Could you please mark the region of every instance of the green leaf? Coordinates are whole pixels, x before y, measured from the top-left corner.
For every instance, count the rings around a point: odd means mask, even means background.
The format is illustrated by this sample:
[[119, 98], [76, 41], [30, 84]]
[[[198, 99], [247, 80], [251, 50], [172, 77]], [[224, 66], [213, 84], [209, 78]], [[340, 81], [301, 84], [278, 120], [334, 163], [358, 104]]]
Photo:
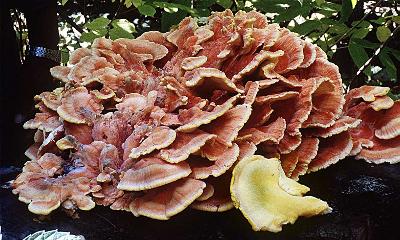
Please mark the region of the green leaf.
[[81, 34], [80, 41], [83, 42], [87, 42], [92, 43], [95, 38], [97, 38], [97, 35], [92, 32], [84, 32]]
[[279, 23], [285, 21], [289, 21], [302, 14], [303, 9], [299, 4], [289, 7], [285, 12], [285, 14], [281, 14], [277, 16], [274, 18], [274, 22]]
[[69, 53], [68, 49], [63, 49], [59, 52], [61, 52], [61, 63], [66, 64], [68, 62], [69, 58]]
[[385, 23], [386, 21], [387, 20], [383, 17], [379, 17], [378, 19], [371, 19], [370, 21], [377, 24], [381, 25]]
[[387, 53], [386, 51], [381, 51], [381, 52], [378, 56], [380, 61], [385, 67], [385, 69], [388, 74], [389, 78], [394, 79], [396, 79], [397, 75], [397, 71], [396, 67], [394, 63], [390, 57]]
[[231, 7], [233, 2], [231, 1], [233, 0], [216, 0], [216, 3], [221, 6], [225, 8], [226, 9], [230, 8]]
[[369, 21], [365, 21], [366, 20], [362, 21], [354, 21], [350, 24], [353, 26], [356, 26], [356, 24], [358, 28], [367, 28], [371, 26], [370, 22]]
[[149, 5], [145, 5], [147, 4], [139, 6], [137, 8], [140, 13], [146, 16], [150, 16], [153, 17], [156, 12], [156, 9], [153, 7]]
[[370, 31], [370, 29], [366, 28], [361, 28], [354, 30], [352, 33], [351, 38], [355, 38], [362, 39], [366, 37]]
[[[358, 45], [352, 41], [349, 42], [348, 48], [350, 55], [353, 61], [358, 68], [360, 68], [366, 63], [369, 58], [367, 53], [364, 48], [359, 45]], [[364, 70], [364, 73], [368, 76], [372, 75], [371, 74], [371, 72], [370, 68], [368, 68]]]
[[137, 8], [142, 5], [143, 5], [143, 1], [142, 0], [125, 0], [125, 3], [128, 1], [132, 4], [130, 5], [132, 5]]
[[204, 9], [209, 7], [216, 3], [216, 0], [204, 0], [200, 1], [195, 1], [195, 8], [198, 9]]
[[99, 17], [90, 22], [87, 23], [83, 26], [91, 30], [97, 30], [106, 28], [111, 21], [107, 18], [103, 17]]
[[342, 1], [341, 16], [340, 21], [343, 22], [347, 22], [348, 18], [349, 18], [352, 12], [352, 7], [351, 0], [344, 0]]
[[380, 42], [384, 42], [390, 37], [391, 33], [390, 29], [388, 27], [384, 26], [381, 26], [377, 28], [376, 35], [378, 39]]
[[315, 30], [320, 30], [321, 26], [321, 25], [320, 21], [316, 20], [308, 20], [301, 24], [297, 25], [291, 29], [293, 31], [298, 33], [302, 35], [306, 35]]
[[69, 0], [61, 0], [61, 4], [64, 6], [68, 1]]
[[188, 6], [181, 4], [176, 3], [160, 2], [153, 2], [153, 5], [160, 8], [164, 8], [167, 12], [171, 13], [176, 12], [180, 9], [190, 13], [193, 14], [196, 12], [195, 10]]
[[352, 38], [352, 40], [351, 41], [356, 44], [364, 48], [373, 49], [377, 49], [380, 45], [381, 44], [375, 43], [373, 43], [367, 40], [363, 39], [356, 38]]
[[400, 52], [399, 50], [387, 47], [383, 48], [388, 50], [387, 51], [391, 53], [392, 56], [400, 62]]
[[181, 20], [187, 16], [187, 12], [181, 10], [175, 13], [163, 13], [161, 17], [161, 30], [164, 32], [169, 31], [170, 28], [174, 25], [178, 24]]
[[113, 40], [120, 38], [124, 38], [133, 39], [134, 37], [131, 32], [126, 31], [126, 30], [119, 27], [114, 27], [114, 28], [109, 30], [109, 37]]
[[315, 0], [315, 1], [318, 7], [319, 6], [321, 6], [324, 2], [325, 4], [325, 0]]
[[400, 16], [393, 16], [392, 19], [392, 21], [396, 23], [396, 24], [400, 24]]
[[359, 0], [351, 0], [353, 10], [356, 5], [358, 1]]
[[115, 19], [117, 20], [113, 20], [111, 24], [114, 28], [120, 28], [124, 30], [129, 33], [133, 33], [136, 32], [135, 25], [127, 20], [128, 19]]

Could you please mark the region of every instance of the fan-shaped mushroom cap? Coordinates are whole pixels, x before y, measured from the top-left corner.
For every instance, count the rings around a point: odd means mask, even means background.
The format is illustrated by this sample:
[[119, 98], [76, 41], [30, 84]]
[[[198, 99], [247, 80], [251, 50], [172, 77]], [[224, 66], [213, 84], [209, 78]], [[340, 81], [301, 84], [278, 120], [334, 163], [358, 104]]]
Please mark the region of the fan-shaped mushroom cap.
[[88, 56], [92, 55], [92, 51], [90, 49], [84, 48], [79, 48], [70, 53], [69, 59], [69, 63], [71, 64], [75, 64], [79, 63], [80, 60], [85, 57]]
[[82, 82], [84, 78], [90, 78], [95, 71], [106, 67], [113, 68], [112, 64], [108, 62], [106, 58], [93, 55], [89, 55], [82, 58], [77, 64], [72, 67], [68, 75], [68, 80], [80, 83]]
[[357, 155], [356, 158], [361, 159], [378, 164], [385, 162], [395, 163], [399, 161], [399, 148], [400, 144], [399, 139], [400, 134], [399, 127], [399, 116], [400, 102], [396, 101], [391, 109], [376, 111], [371, 107], [371, 103], [368, 104], [363, 102], [348, 109], [347, 113], [349, 116], [357, 118], [361, 120], [360, 125], [356, 128], [350, 130], [351, 138], [352, 136], [354, 142], [353, 146], [352, 155]]
[[341, 92], [335, 88], [334, 83], [330, 79], [326, 78], [317, 78], [316, 86], [318, 86], [313, 93], [312, 98], [313, 108], [310, 113], [307, 119], [302, 125], [302, 127], [321, 127], [325, 128], [333, 125], [335, 121], [341, 113], [344, 100], [343, 96]]
[[239, 162], [234, 169], [231, 184], [231, 188], [232, 199], [236, 208], [239, 208], [250, 223], [255, 231], [265, 230], [273, 232], [278, 232], [282, 230], [282, 224], [294, 223], [299, 216], [311, 216], [330, 212], [331, 210], [327, 203], [314, 197], [302, 195], [309, 190], [306, 186], [300, 184], [290, 179], [285, 176], [278, 159], [267, 159], [260, 156], [257, 155], [247, 158]]
[[77, 146], [77, 142], [75, 138], [72, 136], [68, 135], [62, 138], [57, 141], [56, 142], [57, 147], [62, 151], [71, 149], [75, 149]]
[[100, 100], [104, 100], [101, 102], [106, 102], [108, 100], [115, 98], [116, 96], [115, 92], [110, 88], [108, 87], [103, 87], [100, 91], [98, 90], [92, 90], [91, 93], [92, 94], [98, 99]]
[[191, 87], [197, 87], [201, 86], [204, 89], [210, 90], [215, 89], [219, 89], [226, 90], [230, 92], [241, 92], [242, 94], [243, 90], [238, 89], [234, 83], [230, 79], [226, 77], [225, 73], [215, 68], [211, 68], [199, 67], [185, 73], [184, 77], [186, 80], [186, 86]]
[[[278, 58], [284, 55], [284, 52], [279, 50], [274, 52], [267, 51], [263, 50], [262, 49], [259, 53], [252, 58], [250, 62], [242, 63], [244, 65], [243, 68], [239, 68], [239, 70], [234, 76], [233, 74], [232, 80], [233, 82], [237, 82], [243, 78], [245, 76], [250, 74], [254, 72], [258, 67], [263, 66], [261, 69], [261, 73], [264, 77], [269, 78], [272, 76], [275, 76], [274, 73], [270, 73], [275, 66], [277, 61], [278, 61]], [[266, 64], [263, 63], [268, 63]]]
[[204, 201], [208, 199], [214, 195], [214, 187], [210, 184], [206, 184], [206, 186], [203, 190], [203, 191], [202, 195], [197, 198], [196, 201]]
[[335, 163], [349, 155], [351, 150], [352, 150], [353, 144], [350, 134], [346, 131], [328, 138], [321, 139], [319, 144], [317, 156], [313, 159], [309, 165], [308, 171], [311, 172], [317, 171], [321, 169], [325, 168]]
[[177, 133], [177, 137], [171, 145], [165, 148], [160, 151], [160, 157], [166, 161], [172, 163], [177, 163], [186, 160], [189, 156], [191, 154], [196, 152], [210, 140], [216, 137], [215, 135], [204, 132], [200, 130], [195, 130], [194, 132], [188, 133], [181, 132]]
[[154, 42], [142, 39], [123, 39], [121, 38], [114, 41], [115, 42], [119, 43], [126, 46], [129, 51], [140, 54], [149, 54], [151, 55], [153, 60], [157, 60], [161, 59], [167, 55], [168, 51], [168, 49], [164, 46], [160, 44], [154, 43]]
[[187, 17], [180, 22], [178, 28], [166, 34], [166, 39], [170, 42], [172, 43], [179, 48], [181, 48], [187, 38], [188, 38], [194, 34], [194, 30], [198, 28], [197, 24], [194, 19]]
[[282, 118], [278, 118], [273, 122], [268, 125], [260, 127], [243, 129], [239, 134], [238, 140], [240, 141], [245, 140], [253, 143], [257, 145], [263, 142], [268, 141], [277, 144], [283, 139], [286, 126], [286, 121]]
[[396, 101], [392, 107], [384, 112], [383, 116], [379, 119], [377, 120], [379, 121], [375, 130], [375, 136], [380, 139], [393, 139], [399, 136], [400, 136], [400, 101]]
[[[198, 199], [192, 203], [191, 207], [197, 210], [205, 211], [210, 212], [222, 212], [227, 211], [233, 208], [233, 203], [231, 199], [229, 188], [230, 183], [231, 179], [231, 173], [227, 173], [217, 178], [211, 177], [204, 181], [206, 181], [207, 186], [212, 186], [213, 190], [213, 195], [208, 198], [204, 200]], [[206, 190], [205, 188], [203, 194]]]
[[120, 148], [125, 140], [132, 132], [132, 128], [128, 121], [130, 120], [123, 115], [117, 112], [113, 113], [108, 113], [97, 118], [94, 122], [93, 128], [91, 134], [94, 140], [112, 144]]
[[186, 178], [174, 182], [165, 186], [150, 190], [145, 193], [144, 196], [136, 198], [130, 205], [130, 210], [135, 214], [149, 217], [155, 219], [162, 220], [166, 220], [182, 211], [200, 196], [201, 196], [206, 185], [203, 181], [187, 178]]
[[299, 175], [304, 175], [307, 171], [309, 163], [316, 157], [318, 151], [319, 139], [317, 138], [303, 138], [301, 143], [298, 148], [291, 152], [287, 154], [282, 154], [280, 157], [281, 164], [284, 171], [287, 176], [293, 179], [298, 180]]
[[94, 206], [94, 202], [86, 195], [90, 192], [89, 179], [83, 177], [75, 176], [71, 178], [68, 176], [55, 177], [62, 172], [62, 165], [64, 161], [59, 157], [50, 153], [45, 153], [41, 158], [36, 161], [30, 161], [24, 166], [23, 173], [21, 173], [13, 183], [14, 188], [13, 193], [15, 194], [19, 194], [19, 200], [29, 204], [28, 209], [35, 214], [47, 215], [60, 206], [61, 203], [69, 199], [81, 210], [91, 210]]
[[252, 105], [255, 101], [255, 100], [260, 88], [260, 81], [252, 82], [250, 81], [246, 83], [245, 88], [245, 98], [244, 103], [247, 104]]
[[188, 57], [184, 59], [183, 60], [181, 64], [182, 69], [188, 71], [198, 68], [205, 64], [207, 61], [207, 57], [205, 56], [198, 56], [194, 57]]
[[93, 140], [92, 135], [92, 131], [93, 127], [85, 124], [75, 124], [67, 122], [63, 122], [64, 129], [65, 131], [65, 135], [69, 135], [73, 136], [76, 140], [82, 144], [89, 144], [94, 141]]
[[304, 42], [303, 53], [304, 58], [303, 61], [299, 67], [300, 68], [306, 68], [310, 66], [315, 60], [317, 56], [317, 51], [315, 45], [312, 45], [314, 44], [308, 42]]
[[[330, 79], [324, 78], [311, 78], [303, 81], [304, 83], [298, 96], [298, 100], [295, 103], [294, 109], [295, 110], [288, 124], [287, 130], [290, 135], [300, 134], [300, 129], [305, 121], [310, 118], [310, 114], [316, 115], [312, 110], [315, 104], [313, 104], [313, 100], [314, 94], [318, 94], [317, 90], [322, 83]], [[318, 109], [317, 114], [322, 114], [320, 109]], [[323, 109], [325, 114], [328, 110]], [[314, 99], [314, 101], [317, 100], [319, 99]]]
[[357, 119], [347, 116], [342, 116], [342, 117], [335, 121], [335, 123], [331, 126], [327, 128], [313, 128], [305, 129], [306, 134], [308, 135], [325, 138], [330, 137], [334, 135], [339, 134], [350, 129], [355, 128], [361, 123], [361, 119]]
[[61, 81], [65, 83], [67, 83], [69, 82], [68, 75], [71, 69], [69, 67], [65, 66], [57, 66], [50, 68], [50, 73], [52, 77]]
[[64, 90], [63, 88], [57, 88], [51, 92], [44, 92], [36, 96], [35, 97], [36, 100], [38, 100], [42, 101], [45, 106], [51, 110], [56, 111], [57, 111], [57, 109], [61, 104], [61, 100]]
[[216, 106], [211, 112], [200, 111], [187, 119], [184, 120], [183, 125], [177, 128], [177, 131], [188, 132], [192, 131], [198, 127], [202, 125], [207, 124], [214, 120], [223, 115], [231, 108], [232, 108], [238, 97], [238, 95], [234, 95], [236, 96], [230, 98], [226, 102], [221, 105]]
[[277, 148], [281, 154], [287, 154], [296, 149], [301, 143], [302, 139], [302, 135], [298, 134], [294, 135], [285, 134], [279, 143], [277, 147]]
[[81, 124], [88, 123], [89, 117], [93, 115], [98, 114], [102, 111], [103, 107], [98, 103], [94, 99], [88, 92], [88, 90], [84, 87], [79, 87], [70, 90], [64, 93], [61, 105], [57, 108], [57, 112], [61, 118], [68, 122], [77, 124]]
[[361, 146], [367, 146], [371, 148], [363, 148], [360, 152], [356, 157], [356, 159], [363, 159], [368, 162], [378, 164], [388, 162], [392, 164], [400, 162], [400, 136], [389, 140], [380, 140], [376, 141], [368, 142]]
[[176, 137], [176, 132], [173, 130], [167, 127], [163, 126], [159, 127], [157, 127], [152, 131], [151, 131], [148, 137], [142, 141], [138, 147], [136, 147], [132, 148], [131, 152], [129, 156], [129, 157], [133, 158], [137, 158], [143, 155], [145, 155], [151, 153], [152, 151], [161, 149], [167, 147], [173, 143]]
[[387, 94], [390, 90], [391, 89], [387, 87], [373, 86], [361, 86], [361, 87], [350, 90], [346, 95], [346, 103], [344, 108], [345, 110], [349, 109], [354, 102], [354, 100], [357, 100], [361, 98], [363, 101], [368, 102], [372, 102], [376, 100], [376, 97], [384, 96], [388, 95]]
[[28, 147], [24, 153], [24, 155], [28, 157], [29, 159], [34, 161], [38, 159], [40, 156], [38, 154], [39, 148], [41, 144], [39, 143], [36, 143], [32, 144], [32, 145]]
[[294, 33], [291, 32], [287, 29], [282, 29], [281, 32], [280, 37], [275, 44], [274, 44], [271, 49], [273, 51], [281, 50], [285, 53], [281, 56], [280, 56], [277, 64], [274, 70], [278, 73], [282, 73], [287, 72], [291, 70], [297, 69], [302, 63], [304, 59], [303, 49], [304, 47], [304, 41]]
[[51, 132], [62, 124], [59, 120], [59, 118], [56, 112], [50, 110], [46, 107], [42, 106], [40, 108], [41, 112], [35, 114], [35, 118], [31, 119], [24, 123], [23, 128], [26, 129], [37, 129], [42, 130], [46, 132]]
[[248, 120], [250, 116], [252, 109], [250, 105], [246, 104], [242, 104], [234, 107], [226, 112], [225, 114], [213, 121], [209, 124], [203, 126], [203, 130], [209, 133], [216, 135], [218, 139], [228, 146], [231, 146], [233, 141], [235, 140], [238, 134], [240, 129], [242, 129], [244, 125]]
[[170, 183], [187, 176], [191, 173], [190, 167], [186, 162], [182, 162], [175, 164], [168, 163], [158, 158], [145, 158], [132, 165], [134, 166], [123, 174], [120, 181], [118, 185], [118, 189], [128, 191], [138, 191], [150, 189], [154, 188]]
[[[231, 147], [223, 147], [223, 145], [219, 145], [219, 149], [217, 150], [221, 154], [217, 155], [214, 149], [213, 153], [211, 147], [206, 150], [202, 150], [202, 153], [205, 157], [212, 158], [208, 160], [203, 158], [195, 157], [190, 158], [188, 162], [192, 170], [192, 176], [196, 179], [204, 179], [210, 176], [216, 177], [220, 176], [230, 169], [236, 161], [239, 155], [239, 149], [238, 145], [234, 143]], [[218, 147], [218, 142], [216, 147], [215, 144], [213, 148]]]

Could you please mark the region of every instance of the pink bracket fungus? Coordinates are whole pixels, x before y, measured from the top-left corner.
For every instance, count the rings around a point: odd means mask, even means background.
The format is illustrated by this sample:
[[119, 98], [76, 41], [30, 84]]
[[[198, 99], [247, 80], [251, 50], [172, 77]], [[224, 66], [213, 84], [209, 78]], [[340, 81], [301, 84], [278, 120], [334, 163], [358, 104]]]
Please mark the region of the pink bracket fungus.
[[60, 207], [72, 212], [77, 209], [90, 210], [97, 204], [131, 212], [135, 215], [165, 220], [189, 207], [206, 211], [219, 212], [238, 207], [256, 230], [280, 231], [283, 224], [292, 223], [300, 216], [309, 216], [330, 212], [327, 203], [312, 197], [302, 196], [310, 189], [296, 182], [302, 175], [328, 167], [350, 155], [377, 164], [384, 162], [400, 163], [400, 102], [387, 97], [389, 89], [384, 87], [364, 86], [343, 94], [341, 77], [336, 65], [328, 61], [325, 53], [317, 46], [304, 40], [287, 29], [268, 22], [264, 15], [255, 11], [234, 13], [227, 11], [212, 13], [205, 25], [201, 26], [191, 17], [186, 18], [174, 29], [166, 33], [154, 31], [144, 33], [135, 39], [95, 39], [91, 47], [76, 49], [71, 55], [69, 65], [53, 67], [49, 72], [65, 86], [36, 96], [38, 113], [23, 125], [25, 129], [36, 129], [34, 143], [24, 152], [28, 158], [22, 172], [13, 182], [14, 191], [33, 213], [46, 215]]

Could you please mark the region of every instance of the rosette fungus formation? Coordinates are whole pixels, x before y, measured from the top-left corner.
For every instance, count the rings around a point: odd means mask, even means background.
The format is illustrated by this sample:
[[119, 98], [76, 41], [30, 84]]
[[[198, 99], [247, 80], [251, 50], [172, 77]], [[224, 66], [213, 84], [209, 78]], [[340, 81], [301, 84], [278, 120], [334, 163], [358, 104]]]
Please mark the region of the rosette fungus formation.
[[[38, 114], [23, 126], [28, 129], [36, 129], [35, 142], [25, 153], [31, 159], [25, 165], [22, 172], [13, 183], [14, 193], [19, 195], [20, 200], [29, 204], [29, 210], [38, 214], [47, 214], [61, 206], [70, 212], [92, 209], [96, 204], [107, 206], [114, 210], [126, 210], [136, 215], [165, 220], [189, 207], [206, 211], [220, 212], [234, 208], [229, 187], [235, 165], [245, 170], [243, 161], [256, 154], [279, 159], [282, 169], [274, 165], [272, 169], [261, 174], [277, 171], [286, 175], [284, 182], [296, 187], [307, 188], [287, 178], [298, 180], [299, 176], [325, 168], [351, 154], [374, 163], [399, 161], [399, 102], [394, 103], [386, 94], [387, 88], [366, 87], [351, 91], [345, 99], [342, 89], [342, 82], [337, 66], [329, 62], [324, 52], [318, 47], [305, 41], [287, 29], [268, 23], [264, 15], [256, 12], [239, 12], [234, 15], [229, 10], [213, 14], [205, 25], [199, 26], [193, 18], [186, 18], [174, 29], [167, 33], [147, 32], [135, 39], [96, 39], [90, 48], [77, 49], [71, 54], [69, 66], [58, 66], [51, 69], [51, 74], [65, 86], [36, 96]], [[275, 178], [266, 178], [272, 181], [258, 184], [272, 196], [267, 202], [273, 205], [273, 191], [268, 189], [268, 184], [278, 184]], [[298, 213], [307, 216], [324, 212], [329, 208], [325, 203], [315, 200], [323, 209]], [[298, 198], [291, 197], [289, 188], [278, 191], [286, 199], [303, 199], [304, 191], [297, 193]], [[282, 220], [272, 229], [277, 232], [282, 224], [294, 221], [298, 215], [282, 214], [291, 218], [286, 221]], [[241, 181], [240, 189], [251, 188], [255, 181]], [[245, 207], [252, 203], [244, 203], [237, 195], [235, 199]], [[254, 213], [245, 212], [250, 219]], [[261, 162], [260, 166], [274, 164]], [[266, 229], [255, 225], [254, 229]]]

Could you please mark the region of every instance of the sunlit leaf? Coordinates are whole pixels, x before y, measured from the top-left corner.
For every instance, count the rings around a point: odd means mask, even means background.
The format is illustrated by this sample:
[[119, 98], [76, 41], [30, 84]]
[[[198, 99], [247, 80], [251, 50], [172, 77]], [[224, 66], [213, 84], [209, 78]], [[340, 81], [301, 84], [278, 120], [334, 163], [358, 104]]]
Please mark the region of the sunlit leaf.
[[142, 5], [143, 5], [143, 1], [141, 0], [130, 0], [135, 7], [137, 8]]
[[127, 20], [128, 19], [115, 19], [117, 20], [113, 20], [111, 24], [112, 24], [113, 27], [117, 27], [122, 29], [129, 33], [132, 33], [136, 32], [135, 25]]
[[85, 32], [81, 34], [80, 41], [83, 42], [89, 42], [89, 43], [93, 42], [94, 39], [97, 38], [97, 34], [96, 36], [93, 32]]
[[393, 21], [398, 24], [400, 24], [400, 16], [394, 16], [392, 17], [392, 21]]
[[353, 10], [356, 5], [358, 1], [359, 0], [351, 0]]
[[97, 30], [106, 28], [111, 21], [107, 18], [103, 17], [99, 17], [90, 22], [87, 23], [83, 26], [91, 30]]
[[119, 27], [115, 27], [112, 29], [110, 29], [109, 33], [109, 37], [113, 40], [120, 38], [125, 38], [132, 39], [134, 38], [132, 34], [124, 29], [123, 29]]
[[376, 35], [378, 39], [380, 42], [384, 42], [389, 38], [391, 34], [391, 30], [387, 27], [385, 26], [381, 26], [377, 28]]

